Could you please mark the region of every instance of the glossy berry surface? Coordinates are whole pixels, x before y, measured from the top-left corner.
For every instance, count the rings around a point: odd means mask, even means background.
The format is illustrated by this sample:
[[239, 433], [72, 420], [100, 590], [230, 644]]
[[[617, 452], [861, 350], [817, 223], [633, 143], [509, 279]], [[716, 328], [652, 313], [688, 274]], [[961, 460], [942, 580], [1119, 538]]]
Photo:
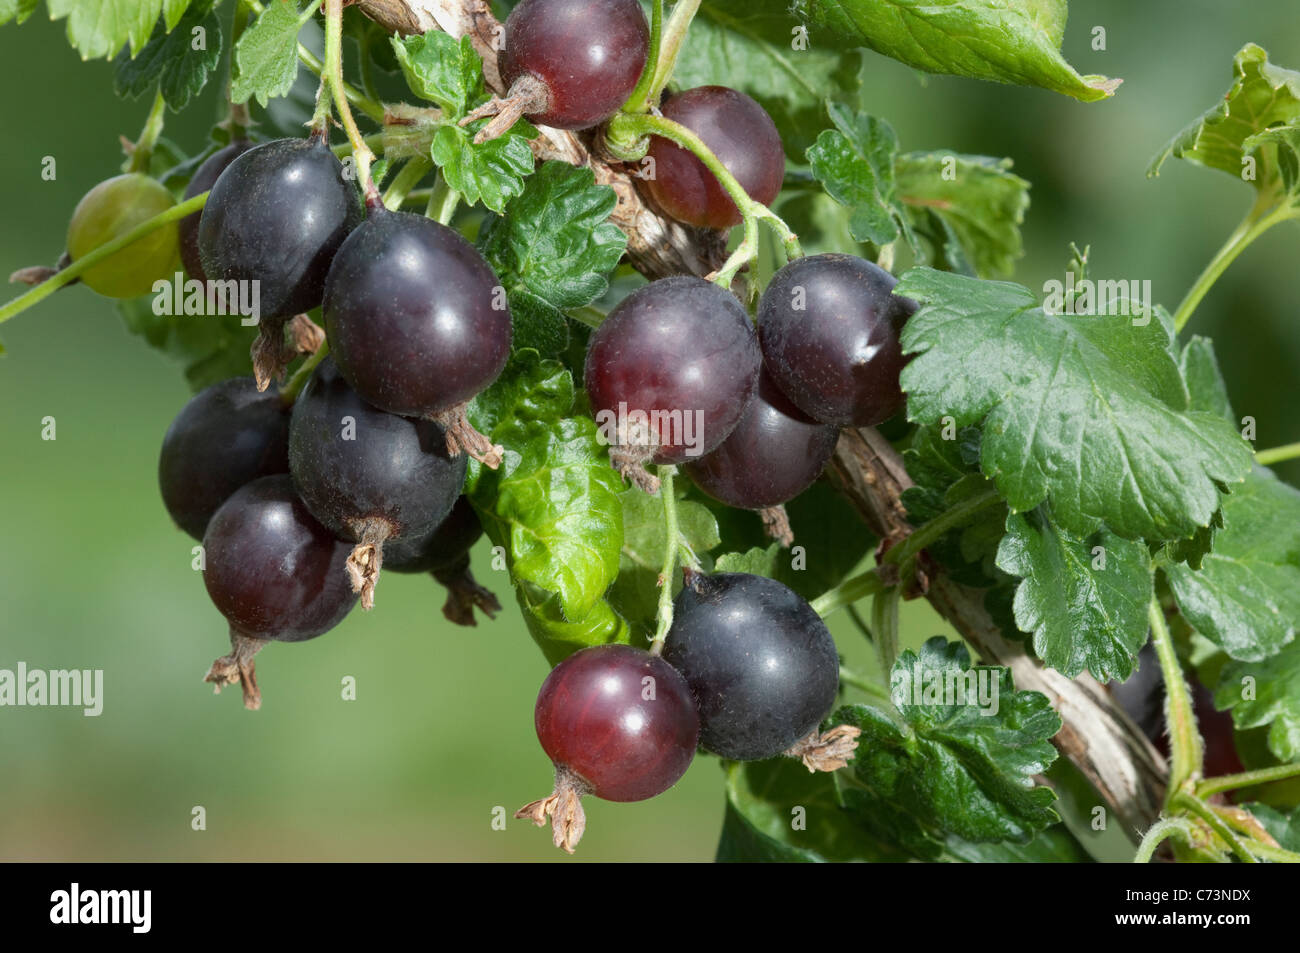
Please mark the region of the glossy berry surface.
[[459, 496], [447, 517], [425, 534], [413, 537], [402, 537], [385, 546], [384, 568], [401, 573], [424, 573], [456, 569], [467, 564], [467, 553], [483, 534], [482, 524], [465, 496]]
[[830, 631], [805, 600], [775, 579], [740, 573], [693, 574], [676, 599], [674, 619], [662, 656], [687, 679], [699, 710], [701, 748], [737, 760], [757, 760], [778, 756], [818, 727], [837, 699], [839, 661]]
[[524, 0], [515, 7], [505, 23], [505, 45], [501, 59], [501, 76], [508, 87], [527, 73], [543, 81], [550, 101], [543, 111], [527, 114], [531, 121], [562, 129], [585, 129], [607, 120], [622, 106], [636, 86], [647, 60], [650, 28], [637, 0]]
[[[101, 245], [121, 237], [139, 225], [173, 207], [175, 202], [168, 189], [143, 174], [131, 173], [112, 178], [98, 184], [81, 199], [74, 211], [67, 233], [67, 251], [72, 262], [84, 257]], [[156, 281], [173, 277], [179, 262], [178, 232], [176, 223], [169, 223], [153, 231], [94, 265], [80, 276], [81, 282], [100, 294], [115, 298], [131, 298], [149, 293]]]
[[356, 602], [344, 568], [351, 546], [338, 540], [310, 514], [298, 497], [287, 474], [260, 478], [240, 489], [217, 510], [204, 537], [206, 564], [203, 577], [211, 600], [236, 631], [255, 638], [291, 642], [317, 637], [341, 622]]
[[912, 300], [891, 295], [897, 279], [873, 263], [851, 255], [825, 254], [795, 260], [777, 272], [765, 292], [759, 306], [759, 332], [765, 363], [778, 386], [804, 413], [827, 424], [865, 426], [880, 424], [902, 408], [904, 398], [898, 379], [905, 362], [899, 343], [900, 328], [917, 307]]
[[258, 281], [260, 316], [267, 319], [287, 318], [320, 305], [326, 276], [334, 255], [348, 235], [363, 219], [363, 207], [356, 185], [345, 178], [342, 165], [325, 144], [315, 139], [280, 139], [260, 145], [238, 156], [216, 180], [199, 222], [198, 245], [202, 270], [209, 280]]
[[540, 744], [554, 763], [576, 773], [598, 797], [612, 801], [636, 801], [653, 797], [673, 786], [685, 772], [695, 755], [699, 724], [691, 694], [681, 675], [669, 664], [643, 650], [623, 645], [604, 645], [580, 650], [555, 667], [541, 686], [535, 709], [535, 723]]
[[[253, 144], [246, 140], [238, 140], [211, 154], [197, 169], [185, 190], [182, 200], [188, 200], [212, 188], [221, 174], [237, 157], [252, 148]], [[205, 282], [206, 276], [202, 268], [198, 247], [198, 232], [202, 212], [196, 212], [180, 220], [178, 227], [181, 259], [188, 277]]]
[[275, 388], [259, 393], [252, 377], [239, 377], [215, 383], [194, 396], [171, 423], [163, 441], [158, 470], [161, 493], [168, 512], [181, 529], [200, 541], [214, 512], [238, 489], [261, 476], [288, 473], [289, 414]]
[[406, 418], [379, 410], [361, 401], [328, 358], [322, 362], [296, 400], [291, 420], [289, 443], [290, 469], [297, 492], [313, 515], [337, 535], [357, 543], [377, 521], [385, 528], [379, 540], [407, 535], [420, 536], [434, 529], [450, 512], [462, 489], [468, 464], [465, 457], [449, 458], [443, 429], [433, 422]]
[[753, 509], [777, 506], [799, 495], [819, 477], [833, 453], [838, 437], [838, 428], [812, 420], [796, 408], [763, 370], [760, 375], [756, 392], [730, 435], [711, 453], [686, 465], [687, 473], [705, 493], [730, 506]]
[[[752, 199], [769, 206], [781, 190], [785, 167], [784, 150], [774, 122], [757, 102], [741, 92], [722, 86], [705, 86], [686, 90], [667, 99], [662, 106], [663, 115], [695, 132], [714, 153]], [[654, 161], [654, 176], [642, 183], [666, 214], [687, 224], [718, 229], [739, 225], [743, 219], [739, 209], [713, 173], [691, 152], [662, 137], [652, 137], [649, 155]]]
[[597, 422], [611, 442], [624, 443], [615, 425], [637, 412], [646, 415], [655, 463], [675, 463], [698, 457], [719, 445], [737, 424], [756, 387], [762, 357], [750, 317], [733, 295], [711, 283], [696, 277], [674, 277], [656, 281], [633, 292], [614, 309], [591, 336], [584, 371], [585, 384]]
[[496, 275], [476, 249], [455, 231], [419, 215], [391, 212], [373, 209], [367, 221], [354, 231], [337, 254], [326, 284], [323, 315], [332, 353], [344, 377], [365, 401], [393, 413], [414, 416], [434, 415], [469, 400], [495, 380], [509, 356], [512, 320]]

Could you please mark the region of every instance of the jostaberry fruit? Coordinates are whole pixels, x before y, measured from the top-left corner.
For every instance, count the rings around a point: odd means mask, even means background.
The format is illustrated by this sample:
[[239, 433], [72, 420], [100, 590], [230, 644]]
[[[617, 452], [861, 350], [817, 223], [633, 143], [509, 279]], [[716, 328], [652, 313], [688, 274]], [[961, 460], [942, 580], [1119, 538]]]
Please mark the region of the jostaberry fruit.
[[336, 535], [357, 544], [346, 564], [355, 590], [361, 593], [363, 608], [371, 608], [387, 540], [405, 536], [420, 537], [432, 530], [449, 514], [462, 489], [467, 469], [464, 456], [453, 459], [447, 454], [445, 434], [437, 424], [387, 413], [364, 403], [341, 376], [328, 357], [319, 365], [295, 402], [290, 425], [289, 462], [294, 485], [310, 512]]
[[715, 449], [735, 427], [756, 388], [761, 359], [751, 318], [732, 294], [711, 283], [696, 277], [674, 277], [656, 281], [632, 293], [617, 306], [591, 336], [584, 371], [585, 386], [598, 424], [611, 444], [611, 461], [623, 474], [652, 492], [658, 485], [643, 469], [644, 462], [679, 463]]
[[[176, 204], [170, 192], [158, 182], [141, 173], [129, 173], [100, 182], [82, 198], [74, 211], [67, 233], [67, 254], [74, 263], [100, 246], [123, 236], [138, 226], [171, 208]], [[149, 293], [156, 281], [172, 278], [180, 260], [177, 223], [169, 223], [140, 238], [81, 273], [80, 280], [94, 291], [112, 298], [131, 298]]]
[[662, 657], [685, 677], [699, 708], [701, 748], [734, 760], [760, 760], [788, 753], [803, 756], [811, 766], [825, 767], [824, 755], [843, 754], [842, 739], [830, 739], [836, 750], [828, 753], [821, 738], [814, 737], [819, 724], [835, 704], [838, 688], [839, 659], [831, 633], [810, 605], [781, 582], [765, 577], [741, 573], [704, 574], [687, 572], [685, 585], [675, 600], [674, 615]]
[[501, 451], [470, 425], [464, 415], [467, 402], [497, 379], [509, 356], [512, 320], [498, 278], [477, 250], [455, 231], [422, 216], [377, 208], [349, 237], [336, 256], [326, 283], [323, 314], [329, 341], [340, 372], [362, 399], [390, 413], [436, 420], [446, 428], [452, 454], [464, 451], [492, 467], [499, 465]]
[[[753, 200], [769, 206], [781, 190], [785, 167], [784, 150], [774, 122], [757, 102], [739, 91], [721, 86], [705, 86], [686, 90], [670, 97], [662, 105], [663, 116], [690, 129], [705, 143]], [[642, 183], [659, 206], [671, 217], [688, 224], [717, 229], [732, 227], [742, 221], [741, 212], [716, 177], [693, 153], [662, 137], [652, 137], [648, 155], [654, 162], [654, 175]]]
[[159, 461], [159, 482], [166, 509], [180, 528], [200, 541], [214, 512], [238, 489], [261, 476], [288, 472], [289, 413], [276, 389], [259, 393], [251, 377], [237, 377], [213, 384], [192, 398], [172, 422], [165, 435]]
[[205, 679], [220, 687], [238, 682], [242, 685], [245, 708], [258, 709], [261, 699], [255, 675], [254, 656], [269, 641], [297, 642], [317, 637], [339, 624], [357, 602], [343, 570], [350, 548], [319, 523], [298, 498], [288, 475], [272, 475], [255, 480], [237, 491], [216, 511], [204, 536], [205, 565], [204, 581], [212, 601], [229, 623], [232, 653], [214, 662]]
[[495, 595], [477, 582], [470, 570], [469, 551], [483, 533], [482, 525], [466, 497], [460, 496], [448, 516], [431, 531], [419, 537], [400, 537], [385, 546], [384, 567], [390, 571], [406, 574], [429, 573], [449, 591], [442, 612], [448, 620], [463, 626], [476, 626], [474, 611], [476, 607], [492, 619], [502, 608]]
[[914, 301], [891, 294], [897, 279], [873, 263], [851, 255], [830, 253], [793, 260], [776, 274], [762, 296], [759, 309], [759, 334], [765, 363], [778, 386], [798, 408], [818, 421], [839, 426], [873, 426], [886, 420], [901, 408], [904, 400], [898, 377], [905, 363], [898, 339], [901, 327], [917, 307]]
[[540, 743], [556, 767], [555, 791], [550, 797], [529, 804], [516, 813], [541, 825], [551, 816], [555, 845], [571, 853], [585, 829], [585, 816], [578, 798], [589, 794], [611, 801], [627, 802], [652, 798], [673, 786], [693, 761], [699, 733], [699, 722], [691, 692], [681, 675], [663, 660], [643, 650], [624, 645], [604, 645], [581, 650], [557, 665], [543, 682], [535, 707], [535, 724]]
[[[222, 172], [239, 156], [254, 146], [252, 142], [240, 139], [213, 153], [200, 165], [187, 186], [182, 199], [187, 200], [212, 189]], [[192, 278], [202, 282], [206, 281], [206, 275], [203, 270], [198, 247], [198, 232], [202, 211], [187, 216], [178, 223], [180, 254], [186, 273]]]

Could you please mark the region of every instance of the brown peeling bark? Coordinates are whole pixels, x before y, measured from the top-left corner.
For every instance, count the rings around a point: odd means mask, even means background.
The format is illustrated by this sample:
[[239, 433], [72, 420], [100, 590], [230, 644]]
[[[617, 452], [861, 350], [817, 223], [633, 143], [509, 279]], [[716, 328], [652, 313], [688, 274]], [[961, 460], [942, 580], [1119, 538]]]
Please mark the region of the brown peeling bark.
[[[1011, 667], [1017, 687], [1046, 693], [1065, 723], [1053, 742], [1097, 788], [1109, 810], [1128, 831], [1143, 830], [1158, 816], [1167, 771], [1161, 757], [1100, 685], [1086, 675], [1071, 680], [1036, 663], [1019, 644], [1006, 640], [983, 608], [981, 592], [961, 587], [936, 571], [925, 596], [987, 663]], [[539, 160], [555, 159], [592, 168], [597, 182], [611, 186], [619, 198], [612, 219], [629, 237], [628, 259], [636, 269], [651, 278], [682, 274], [709, 275], [725, 262], [725, 236], [720, 232], [692, 229], [664, 217], [640, 197], [629, 169], [594, 152], [591, 136], [544, 128], [532, 147]], [[833, 478], [873, 531], [891, 543], [911, 533], [898, 495], [911, 484], [897, 452], [875, 430], [845, 430], [832, 463]], [[503, 94], [495, 48], [502, 34], [485, 0], [363, 0], [358, 5], [367, 16], [391, 30], [407, 35], [437, 28], [457, 37], [468, 35], [484, 61], [485, 78], [494, 93]]]

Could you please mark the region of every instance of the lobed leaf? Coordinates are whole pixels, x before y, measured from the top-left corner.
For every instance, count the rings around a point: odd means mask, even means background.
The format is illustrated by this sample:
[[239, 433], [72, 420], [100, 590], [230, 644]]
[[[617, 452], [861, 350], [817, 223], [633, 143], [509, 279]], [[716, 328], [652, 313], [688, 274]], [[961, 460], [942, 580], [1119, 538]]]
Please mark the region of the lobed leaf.
[[235, 46], [234, 55], [236, 68], [230, 95], [235, 102], [244, 103], [254, 96], [263, 107], [273, 98], [284, 96], [292, 87], [298, 71], [297, 38], [300, 28], [297, 0], [271, 0], [252, 24], [243, 32]]
[[[170, 32], [165, 22], [160, 21], [148, 43], [131, 58], [124, 51], [117, 57], [114, 84], [115, 94], [135, 98], [158, 87], [171, 110], [178, 112], [200, 93], [212, 72], [218, 69], [222, 50], [222, 34], [220, 22], [208, 2], [192, 5]], [[202, 48], [194, 48], [201, 39]]]

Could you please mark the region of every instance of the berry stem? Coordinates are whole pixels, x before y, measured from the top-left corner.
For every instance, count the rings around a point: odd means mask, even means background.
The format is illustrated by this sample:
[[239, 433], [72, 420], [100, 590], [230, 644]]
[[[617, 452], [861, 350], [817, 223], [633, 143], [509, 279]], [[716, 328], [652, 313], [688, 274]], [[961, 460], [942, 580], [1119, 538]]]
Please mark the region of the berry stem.
[[654, 65], [653, 77], [650, 82], [642, 109], [657, 105], [661, 94], [673, 75], [677, 59], [692, 21], [701, 4], [701, 0], [678, 0], [667, 23], [663, 28]]
[[148, 174], [153, 151], [164, 127], [166, 104], [160, 88], [156, 92], [154, 100], [139, 139], [134, 144], [124, 168], [125, 172]]
[[618, 113], [610, 120], [608, 131], [609, 139], [619, 142], [633, 141], [651, 135], [663, 137], [688, 150], [700, 160], [718, 180], [741, 212], [744, 224], [744, 240], [723, 266], [710, 279], [722, 287], [729, 289], [735, 276], [744, 265], [756, 260], [759, 239], [758, 222], [766, 223], [782, 243], [788, 260], [801, 257], [803, 253], [797, 237], [787, 224], [766, 206], [753, 200], [717, 156], [698, 135], [683, 125], [661, 116]]
[[326, 22], [325, 39], [325, 62], [322, 77], [322, 86], [328, 81], [332, 98], [341, 123], [347, 136], [353, 147], [353, 157], [367, 205], [373, 208], [381, 201], [370, 171], [374, 156], [359, 130], [353, 117], [344, 86], [342, 71], [342, 22], [343, 0], [324, 0]]
[[1246, 847], [1224, 820], [1199, 799], [1184, 791], [1177, 791], [1170, 805], [1196, 815], [1217, 835], [1222, 839], [1243, 863], [1257, 863], [1258, 859], [1248, 851]]
[[663, 0], [653, 0], [651, 14], [650, 33], [646, 64], [638, 83], [630, 95], [627, 103], [623, 106], [623, 110], [630, 113], [641, 113], [647, 111], [650, 101], [650, 94], [657, 71], [663, 23]]
[[1202, 798], [1228, 791], [1300, 776], [1300, 763], [1274, 766], [1205, 780], [1198, 783], [1195, 788], [1196, 796]]
[[47, 297], [55, 291], [77, 279], [85, 272], [101, 261], [161, 227], [202, 209], [210, 193], [204, 192], [140, 224], [125, 234], [98, 247], [0, 308], [0, 324], [8, 320]]
[[659, 575], [660, 590], [658, 603], [656, 633], [649, 649], [651, 654], [657, 656], [661, 654], [673, 620], [673, 600], [672, 587], [680, 546], [674, 482], [676, 467], [672, 465], [662, 465], [657, 468], [660, 484], [660, 493], [664, 506], [665, 534], [665, 551], [663, 565]]
[[868, 596], [874, 596], [883, 591], [886, 586], [878, 568], [873, 569], [843, 581], [811, 602], [811, 607], [820, 617], [825, 618], [839, 609], [849, 606]]
[[1199, 778], [1203, 770], [1203, 744], [1197, 728], [1190, 691], [1184, 677], [1158, 597], [1153, 597], [1149, 607], [1149, 621], [1154, 645], [1161, 668], [1165, 687], [1165, 713], [1171, 751], [1171, 765], [1166, 797], [1166, 807], [1170, 807], [1179, 796], [1185, 796], [1184, 788], [1189, 781]]
[[422, 156], [415, 156], [406, 162], [399, 173], [395, 176], [383, 195], [383, 204], [391, 211], [396, 211], [400, 208], [409, 192], [429, 171], [432, 167], [432, 161]]
[[901, 592], [898, 587], [887, 587], [877, 594], [873, 602], [872, 629], [875, 636], [874, 645], [876, 650], [882, 680], [888, 684], [898, 652], [899, 612]]
[[1179, 305], [1173, 317], [1176, 331], [1181, 331], [1189, 321], [1196, 308], [1217, 280], [1235, 259], [1257, 238], [1275, 224], [1299, 216], [1300, 211], [1285, 204], [1273, 206], [1274, 196], [1268, 193], [1263, 193], [1243, 220], [1209, 262]]
[[459, 191], [451, 188], [444, 176], [440, 175], [429, 195], [425, 213], [427, 217], [435, 220], [445, 226], [449, 226], [461, 201], [462, 195]]
[[1297, 442], [1261, 451], [1256, 454], [1256, 462], [1262, 466], [1270, 466], [1280, 462], [1300, 458], [1300, 442]]
[[291, 407], [315, 369], [329, 353], [329, 343], [326, 339], [315, 352], [306, 358], [279, 393], [285, 407]]

